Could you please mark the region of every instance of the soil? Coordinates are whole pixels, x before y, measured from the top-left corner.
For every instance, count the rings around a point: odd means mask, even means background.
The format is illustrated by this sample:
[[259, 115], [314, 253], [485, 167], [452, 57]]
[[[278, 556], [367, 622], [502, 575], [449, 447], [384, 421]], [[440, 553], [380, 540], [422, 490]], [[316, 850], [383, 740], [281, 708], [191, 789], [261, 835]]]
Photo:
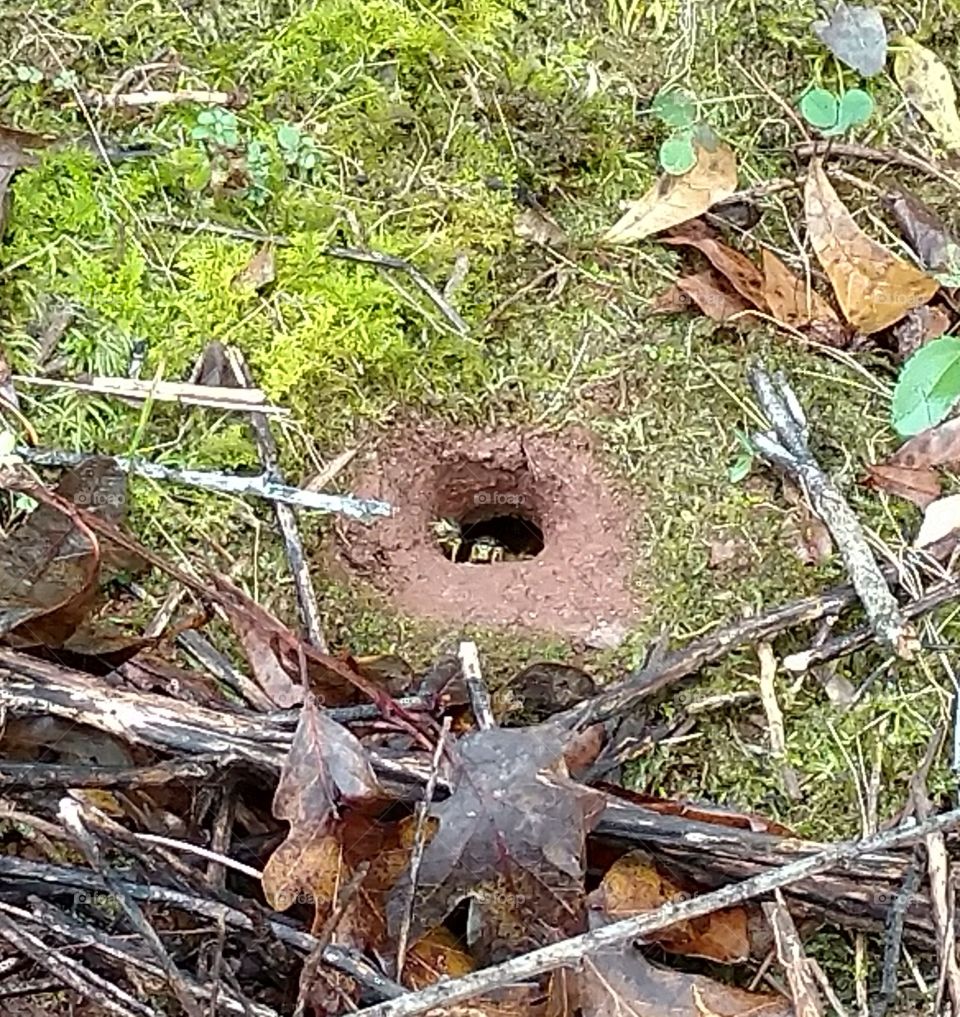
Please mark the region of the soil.
[[[636, 622], [642, 607], [627, 589], [632, 568], [630, 532], [636, 507], [603, 474], [590, 433], [578, 429], [556, 434], [520, 430], [465, 432], [420, 425], [401, 430], [368, 456], [353, 487], [357, 495], [381, 498], [396, 507], [394, 517], [367, 525], [345, 522], [338, 528], [338, 557], [351, 572], [364, 576], [406, 613], [447, 621], [523, 628], [585, 639], [599, 626], [624, 631]], [[446, 557], [430, 526], [441, 517], [456, 520], [465, 532], [503, 523], [529, 532], [529, 547], [538, 547], [541, 533], [544, 548], [534, 557], [488, 563], [454, 562]]]

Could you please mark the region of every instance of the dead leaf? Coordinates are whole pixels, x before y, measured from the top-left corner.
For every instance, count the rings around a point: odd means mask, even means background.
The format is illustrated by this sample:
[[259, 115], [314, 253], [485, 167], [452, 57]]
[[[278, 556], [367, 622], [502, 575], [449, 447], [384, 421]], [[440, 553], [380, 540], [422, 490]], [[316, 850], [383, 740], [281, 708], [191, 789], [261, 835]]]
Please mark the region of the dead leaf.
[[245, 267], [238, 272], [234, 277], [231, 284], [234, 289], [255, 292], [272, 283], [276, 277], [274, 248], [268, 244], [261, 247], [251, 258]]
[[897, 322], [913, 308], [926, 303], [938, 289], [938, 284], [923, 272], [887, 250], [864, 233], [840, 200], [824, 171], [821, 160], [815, 158], [810, 164], [805, 187], [805, 212], [810, 242], [831, 283], [845, 317], [859, 331], [870, 335]]
[[694, 303], [705, 316], [720, 323], [730, 322], [733, 318], [744, 325], [752, 323], [748, 312], [752, 310], [752, 306], [724, 282], [715, 271], [708, 269], [701, 272], [679, 278], [676, 284], [677, 290]]
[[784, 495], [786, 502], [795, 508], [795, 515], [787, 516], [786, 527], [794, 529], [793, 539], [787, 540], [803, 564], [820, 565], [829, 560], [833, 553], [833, 539], [827, 526], [813, 511], [800, 491], [793, 483], [788, 481], [784, 486]]
[[[564, 742], [558, 731], [546, 723], [537, 727], [513, 730], [497, 728], [468, 734], [457, 742], [452, 796], [431, 805], [430, 816], [439, 820], [439, 828], [425, 849], [413, 900], [412, 936], [439, 925], [462, 899], [471, 896], [470, 946], [494, 960], [580, 931], [583, 912], [584, 849], [586, 833], [602, 811], [602, 796], [566, 777], [562, 761]], [[407, 872], [390, 893], [387, 912], [391, 935], [397, 932], [411, 891]]]
[[522, 703], [524, 720], [536, 722], [545, 720], [551, 715], [576, 705], [580, 701], [595, 695], [598, 689], [594, 679], [581, 668], [553, 661], [538, 661], [525, 668], [510, 680], [509, 685], [512, 695]]
[[916, 254], [922, 266], [946, 286], [960, 286], [960, 246], [951, 230], [937, 213], [912, 193], [902, 189], [888, 193], [885, 203], [893, 215], [903, 236]]
[[660, 238], [661, 242], [670, 245], [690, 246], [700, 251], [748, 304], [764, 312], [769, 310], [764, 294], [764, 278], [760, 270], [747, 256], [723, 243], [701, 222], [691, 222], [670, 235]]
[[802, 329], [812, 325], [820, 326], [821, 333], [825, 330], [836, 334], [838, 341], [830, 345], [845, 345], [842, 326], [836, 313], [830, 305], [799, 276], [795, 273], [769, 248], [763, 247], [762, 251], [763, 295], [772, 315], [777, 321], [794, 328]]
[[697, 164], [687, 173], [679, 176], [664, 174], [649, 192], [637, 201], [630, 204], [627, 211], [602, 238], [606, 243], [629, 243], [684, 223], [702, 214], [716, 203], [730, 197], [737, 190], [737, 166], [733, 150], [718, 138], [701, 135], [696, 141]]
[[947, 67], [934, 52], [909, 37], [901, 36], [897, 41], [897, 50], [894, 60], [894, 75], [905, 96], [927, 122], [945, 147], [952, 150], [960, 149], [960, 116], [957, 111], [956, 92]]
[[914, 468], [890, 464], [868, 464], [866, 468], [868, 485], [905, 499], [923, 508], [939, 497], [941, 492], [940, 480], [931, 468]]
[[[588, 897], [588, 906], [600, 908], [606, 916], [615, 921], [638, 914], [654, 911], [668, 902], [685, 899], [699, 889], [691, 885], [682, 885], [657, 868], [650, 855], [642, 851], [632, 851], [622, 857], [606, 872], [600, 886]], [[746, 908], [738, 906], [714, 912], [702, 918], [678, 923], [655, 933], [652, 938], [668, 952], [725, 963], [741, 963], [750, 957], [750, 946]]]
[[559, 247], [565, 245], [567, 241], [567, 236], [561, 228], [545, 211], [527, 207], [517, 218], [514, 229], [515, 233], [519, 238], [527, 240], [545, 247]]
[[940, 305], [925, 305], [913, 309], [893, 330], [898, 343], [897, 353], [899, 360], [905, 361], [922, 346], [927, 342], [942, 335], [949, 329], [951, 322], [948, 312]]
[[919, 548], [927, 547], [960, 530], [960, 495], [951, 495], [936, 499], [927, 505], [920, 528], [913, 545]]
[[868, 77], [878, 74], [884, 69], [887, 52], [887, 34], [880, 12], [875, 8], [849, 4], [842, 0], [838, 0], [829, 20], [819, 20], [812, 23], [811, 29], [820, 41], [842, 62]]
[[915, 435], [902, 444], [887, 460], [888, 465], [905, 467], [916, 470], [931, 467], [945, 466], [960, 463], [960, 418], [954, 417]]
[[273, 815], [291, 824], [287, 837], [268, 859], [263, 871], [263, 892], [270, 906], [279, 911], [286, 910], [303, 897], [316, 903], [318, 919], [322, 919], [323, 909], [332, 906], [341, 871], [343, 849], [338, 835], [347, 809], [364, 807], [376, 810], [384, 808], [389, 798], [378, 782], [362, 745], [354, 735], [319, 708], [313, 696], [308, 696], [303, 705], [291, 748], [285, 761], [273, 801]]

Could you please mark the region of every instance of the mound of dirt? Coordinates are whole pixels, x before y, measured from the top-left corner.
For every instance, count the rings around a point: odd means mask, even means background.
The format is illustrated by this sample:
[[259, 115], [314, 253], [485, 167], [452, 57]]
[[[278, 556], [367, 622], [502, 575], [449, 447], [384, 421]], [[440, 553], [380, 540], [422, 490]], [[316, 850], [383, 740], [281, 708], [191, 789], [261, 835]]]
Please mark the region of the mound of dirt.
[[[337, 555], [350, 571], [369, 580], [406, 613], [437, 619], [553, 632], [584, 639], [599, 626], [619, 631], [635, 622], [640, 607], [629, 594], [631, 513], [625, 500], [603, 476], [588, 433], [578, 430], [556, 435], [522, 431], [452, 432], [424, 425], [403, 429], [368, 456], [353, 487], [356, 494], [385, 500], [397, 508], [394, 517], [368, 525], [346, 521], [337, 528]], [[493, 562], [450, 561], [430, 525], [443, 517], [458, 523], [464, 536], [499, 533], [509, 552], [512, 544], [526, 555]]]

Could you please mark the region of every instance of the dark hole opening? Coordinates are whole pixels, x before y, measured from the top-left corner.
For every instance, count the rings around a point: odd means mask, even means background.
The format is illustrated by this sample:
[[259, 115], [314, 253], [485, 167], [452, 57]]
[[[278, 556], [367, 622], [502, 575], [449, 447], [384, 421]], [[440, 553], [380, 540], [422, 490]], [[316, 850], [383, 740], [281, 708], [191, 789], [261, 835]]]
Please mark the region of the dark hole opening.
[[543, 532], [537, 523], [527, 517], [516, 514], [506, 514], [470, 521], [461, 519], [459, 540], [455, 545], [449, 544], [444, 547], [446, 556], [457, 563], [494, 563], [504, 561], [528, 560], [540, 554], [544, 548]]

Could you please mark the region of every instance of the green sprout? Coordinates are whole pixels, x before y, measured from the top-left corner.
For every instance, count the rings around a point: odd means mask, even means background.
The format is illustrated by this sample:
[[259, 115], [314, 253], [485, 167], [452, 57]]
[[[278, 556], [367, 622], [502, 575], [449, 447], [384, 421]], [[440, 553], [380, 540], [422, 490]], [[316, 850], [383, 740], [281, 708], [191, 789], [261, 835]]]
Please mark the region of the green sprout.
[[201, 111], [197, 118], [197, 123], [191, 131], [191, 137], [195, 140], [206, 141], [223, 148], [234, 148], [238, 147], [240, 140], [237, 120], [234, 114], [228, 110], [221, 108], [215, 108]]
[[799, 109], [805, 120], [825, 137], [841, 135], [853, 127], [867, 121], [873, 113], [874, 102], [870, 94], [862, 89], [856, 88], [846, 91], [840, 97], [825, 88], [815, 87], [808, 90], [802, 97], [799, 104]]
[[671, 86], [660, 90], [651, 104], [651, 113], [673, 132], [662, 142], [659, 151], [659, 161], [664, 170], [670, 175], [683, 175], [696, 165], [697, 159], [694, 138], [699, 119], [699, 106], [695, 97], [683, 89]]
[[313, 137], [301, 131], [298, 127], [288, 124], [283, 124], [277, 127], [276, 135], [282, 158], [288, 166], [297, 167], [305, 171], [313, 170], [319, 161], [320, 151]]

